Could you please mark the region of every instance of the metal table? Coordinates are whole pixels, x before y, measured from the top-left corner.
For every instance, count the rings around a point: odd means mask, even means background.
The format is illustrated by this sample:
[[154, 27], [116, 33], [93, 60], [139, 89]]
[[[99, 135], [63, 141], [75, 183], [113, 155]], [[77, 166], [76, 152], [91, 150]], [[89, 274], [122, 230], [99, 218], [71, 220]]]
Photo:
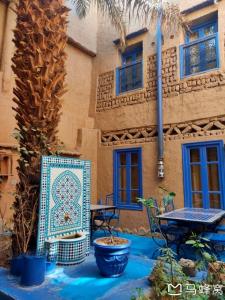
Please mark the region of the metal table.
[[[181, 227], [183, 225], [187, 230], [187, 231], [182, 238], [178, 243], [178, 248], [179, 250], [181, 244], [189, 237], [192, 231], [206, 231], [208, 225], [213, 225], [217, 223], [225, 214], [225, 210], [220, 209], [216, 209], [192, 208], [180, 208], [182, 209], [177, 209], [169, 212], [158, 215], [159, 221], [164, 220], [172, 220], [180, 223]], [[165, 237], [168, 242], [168, 238], [166, 235]]]
[[91, 242], [92, 240], [94, 225], [94, 214], [97, 212], [105, 211], [109, 210], [113, 210], [115, 215], [115, 212], [116, 206], [110, 205], [91, 204], [90, 208], [91, 216], [90, 224], [90, 228]]
[[225, 210], [220, 209], [216, 209], [192, 208], [180, 208], [182, 209], [178, 209], [165, 213], [161, 214], [157, 216], [160, 220], [171, 220], [185, 222], [193, 222], [205, 224], [205, 225], [209, 224], [213, 224], [220, 220], [225, 214]]

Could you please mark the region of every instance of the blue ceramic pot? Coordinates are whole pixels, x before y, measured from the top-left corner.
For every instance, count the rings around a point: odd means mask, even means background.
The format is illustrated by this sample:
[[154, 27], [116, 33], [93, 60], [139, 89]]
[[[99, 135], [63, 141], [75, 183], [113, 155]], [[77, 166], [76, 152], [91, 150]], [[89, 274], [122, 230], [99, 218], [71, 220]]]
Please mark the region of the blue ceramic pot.
[[10, 262], [10, 273], [15, 276], [20, 276], [23, 270], [24, 264], [24, 255], [22, 254], [16, 257], [13, 257]]
[[21, 276], [21, 285], [26, 286], [30, 286], [39, 285], [43, 283], [45, 279], [46, 261], [46, 257], [42, 256], [30, 255], [24, 255], [24, 267]]
[[95, 248], [95, 254], [96, 262], [101, 274], [105, 277], [117, 277], [121, 276], [124, 271], [126, 267], [128, 262], [128, 258], [130, 250], [131, 241], [123, 238], [119, 239], [124, 240], [124, 244], [118, 245], [105, 245], [101, 244], [101, 240], [106, 238], [99, 238], [95, 240], [94, 240], [93, 244]]

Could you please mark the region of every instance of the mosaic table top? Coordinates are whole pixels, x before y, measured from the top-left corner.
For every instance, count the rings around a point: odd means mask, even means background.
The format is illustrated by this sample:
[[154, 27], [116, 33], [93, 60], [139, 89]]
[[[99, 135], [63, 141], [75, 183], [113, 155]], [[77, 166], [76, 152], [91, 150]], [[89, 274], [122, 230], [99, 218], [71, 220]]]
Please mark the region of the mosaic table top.
[[180, 208], [182, 209], [178, 209], [165, 213], [161, 214], [157, 216], [159, 219], [170, 220], [187, 221], [194, 222], [211, 224], [217, 221], [222, 218], [225, 214], [225, 210], [219, 209], [213, 209], [193, 208]]

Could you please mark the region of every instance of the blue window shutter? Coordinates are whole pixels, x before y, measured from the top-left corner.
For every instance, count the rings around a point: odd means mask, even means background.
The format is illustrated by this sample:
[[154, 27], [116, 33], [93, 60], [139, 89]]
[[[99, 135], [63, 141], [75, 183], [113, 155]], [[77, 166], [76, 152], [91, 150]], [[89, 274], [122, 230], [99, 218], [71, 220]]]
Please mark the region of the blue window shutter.
[[[182, 78], [185, 76], [190, 76], [190, 75], [208, 71], [212, 69], [219, 68], [220, 64], [219, 59], [219, 48], [218, 31], [218, 27], [217, 16], [215, 16], [210, 20], [208, 20], [192, 27], [191, 29], [193, 34], [194, 32], [198, 33], [198, 37], [195, 41], [190, 41], [190, 33], [187, 33], [185, 37], [185, 44], [180, 46], [180, 71], [181, 69], [180, 77]], [[207, 61], [206, 50], [206, 43], [210, 43], [215, 42], [215, 58]], [[191, 65], [191, 47], [199, 48], [199, 63]], [[210, 35], [206, 35], [205, 30], [211, 26], [212, 31]], [[209, 64], [211, 63], [211, 67]]]
[[[137, 89], [138, 88], [142, 88], [143, 86], [143, 71], [142, 60], [139, 59], [142, 55], [143, 49], [142, 42], [137, 44], [136, 44], [129, 47], [121, 55], [122, 66], [120, 68], [116, 68], [118, 73], [116, 77], [117, 79], [120, 78], [119, 83], [116, 80], [116, 95], [119, 95], [121, 93]], [[140, 70], [140, 75], [138, 70]]]
[[[203, 208], [210, 208], [210, 200], [209, 198], [211, 194], [216, 195], [220, 195], [220, 205], [223, 210], [225, 206], [225, 175], [224, 152], [224, 145], [222, 140], [220, 141], [214, 141], [185, 144], [182, 146], [183, 164], [183, 173], [184, 195], [184, 205], [187, 207], [193, 207], [192, 199], [192, 195], [197, 193], [192, 191], [191, 174], [190, 149], [198, 149], [200, 154], [200, 162], [194, 163], [193, 161], [192, 165], [196, 164], [200, 166], [201, 181], [201, 185], [202, 203]], [[218, 171], [219, 190], [211, 191], [209, 190], [208, 173], [208, 167], [211, 165], [217, 165]], [[207, 148], [217, 148], [218, 161], [212, 162], [207, 160]]]
[[[132, 173], [131, 164], [131, 155], [132, 153], [136, 153], [138, 157], [137, 168], [138, 166], [138, 189], [137, 191], [138, 197], [142, 197], [142, 152], [141, 148], [125, 148], [127, 149], [122, 149], [114, 150], [113, 155], [113, 190], [115, 197], [117, 201], [117, 206], [122, 209], [135, 210], [142, 210], [143, 208], [141, 204], [137, 203], [132, 203], [131, 192], [132, 192], [131, 181], [131, 171]], [[126, 155], [126, 167], [125, 165], [126, 171], [126, 201], [125, 203], [120, 201], [120, 195], [119, 197], [120, 189], [120, 169], [119, 160], [120, 156], [122, 153]]]

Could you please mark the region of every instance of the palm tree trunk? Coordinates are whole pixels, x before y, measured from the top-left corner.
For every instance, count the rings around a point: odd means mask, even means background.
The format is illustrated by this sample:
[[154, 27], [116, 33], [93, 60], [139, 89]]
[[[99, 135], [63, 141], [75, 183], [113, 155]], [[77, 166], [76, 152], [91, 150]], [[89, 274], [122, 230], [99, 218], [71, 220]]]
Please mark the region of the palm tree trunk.
[[17, 16], [17, 23], [14, 32], [14, 42], [16, 49], [13, 59], [13, 70], [16, 76], [14, 92], [14, 98], [17, 126], [17, 138], [19, 142], [19, 148], [20, 156], [17, 169], [19, 180], [16, 190], [16, 198], [14, 204], [14, 221], [15, 239], [14, 248], [15, 252], [25, 252], [30, 249], [32, 241], [35, 241], [37, 220], [37, 212], [40, 183], [40, 161], [42, 155], [49, 155], [54, 153], [56, 149], [58, 141], [57, 136], [57, 127], [60, 119], [61, 101], [60, 99], [64, 92], [64, 80], [66, 75], [65, 64], [66, 57], [65, 50], [67, 39], [67, 17], [69, 9], [63, 5], [63, 0], [19, 0], [16, 8]]

